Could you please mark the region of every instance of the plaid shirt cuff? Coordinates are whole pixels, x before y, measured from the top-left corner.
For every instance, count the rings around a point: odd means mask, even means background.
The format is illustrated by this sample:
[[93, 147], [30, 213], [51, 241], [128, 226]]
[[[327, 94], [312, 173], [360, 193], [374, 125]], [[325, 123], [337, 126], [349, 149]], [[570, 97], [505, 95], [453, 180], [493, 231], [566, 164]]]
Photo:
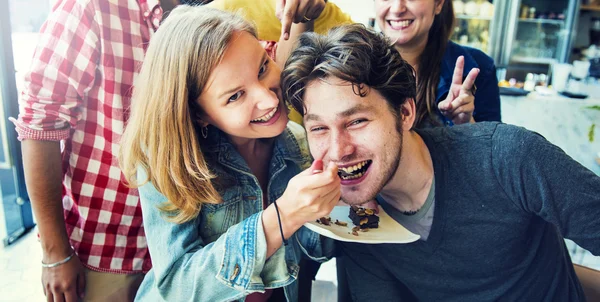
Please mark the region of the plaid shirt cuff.
[[19, 141], [28, 140], [54, 141], [61, 141], [67, 139], [70, 135], [70, 128], [61, 129], [53, 130], [36, 130], [32, 129], [26, 124], [21, 121], [15, 119], [11, 117], [8, 119], [15, 125], [15, 129], [18, 134], [17, 138]]

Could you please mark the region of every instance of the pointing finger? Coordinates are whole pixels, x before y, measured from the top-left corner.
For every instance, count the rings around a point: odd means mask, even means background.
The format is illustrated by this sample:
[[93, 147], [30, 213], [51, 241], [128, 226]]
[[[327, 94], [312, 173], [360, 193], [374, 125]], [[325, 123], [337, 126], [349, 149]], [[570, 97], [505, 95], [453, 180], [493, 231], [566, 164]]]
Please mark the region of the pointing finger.
[[289, 35], [293, 20], [294, 16], [294, 14], [297, 10], [298, 2], [293, 0], [290, 0], [286, 1], [285, 6], [282, 13], [282, 17], [281, 21], [282, 25], [282, 34], [281, 39], [285, 40], [289, 40]]

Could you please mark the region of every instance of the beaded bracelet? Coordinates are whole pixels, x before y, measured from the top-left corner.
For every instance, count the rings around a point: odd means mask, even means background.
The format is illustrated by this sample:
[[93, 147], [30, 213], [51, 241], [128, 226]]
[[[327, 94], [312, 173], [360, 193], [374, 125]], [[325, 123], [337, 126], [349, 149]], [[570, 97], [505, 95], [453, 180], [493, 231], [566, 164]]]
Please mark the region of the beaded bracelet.
[[288, 243], [284, 236], [283, 230], [282, 227], [280, 215], [278, 207], [276, 201], [273, 202], [273, 203], [275, 207], [277, 215], [277, 219], [278, 219], [280, 233], [282, 238], [282, 241], [285, 247]]
[[43, 268], [51, 268], [59, 266], [69, 261], [75, 254], [74, 250], [69, 256], [62, 260], [54, 263], [47, 264], [42, 262], [42, 264], [41, 262]]

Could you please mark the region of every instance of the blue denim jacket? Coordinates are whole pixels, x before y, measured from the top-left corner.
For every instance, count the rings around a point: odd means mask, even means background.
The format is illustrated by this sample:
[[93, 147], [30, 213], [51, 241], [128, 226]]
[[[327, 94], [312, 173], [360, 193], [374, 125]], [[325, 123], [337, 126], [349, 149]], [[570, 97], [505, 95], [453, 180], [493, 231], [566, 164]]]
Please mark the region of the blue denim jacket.
[[[464, 79], [472, 68], [479, 68], [480, 72], [475, 82], [476, 87], [474, 119], [478, 122], [485, 121], [501, 121], [500, 102], [500, 97], [494, 60], [481, 51], [477, 49], [459, 45], [449, 40], [442, 62], [441, 69], [440, 80], [438, 84], [436, 96], [437, 103], [445, 99], [449, 91], [456, 61], [459, 56], [463, 55], [465, 59], [463, 77]], [[453, 125], [452, 121], [444, 116], [437, 110], [439, 117], [446, 126]]]
[[[333, 244], [328, 241], [322, 245], [319, 235], [303, 227], [290, 238], [287, 246], [283, 246], [267, 260], [266, 253], [267, 246], [261, 219], [262, 209], [262, 191], [257, 179], [253, 176], [247, 164], [229, 141], [226, 135], [215, 128], [210, 128], [208, 138], [202, 142], [203, 153], [216, 177], [217, 189], [223, 198], [222, 204], [204, 204], [198, 217], [190, 222], [179, 224], [167, 222], [156, 207], [167, 200], [150, 182], [139, 188], [145, 231], [153, 267], [146, 275], [137, 293], [136, 301], [243, 301], [245, 296], [254, 292], [264, 292], [265, 289], [283, 287], [288, 301], [297, 301], [297, 280], [298, 264], [303, 252], [314, 260], [322, 262], [333, 254]], [[290, 179], [312, 164], [303, 127], [290, 121], [285, 131], [276, 139], [269, 168], [268, 203], [273, 202], [283, 194]], [[138, 179], [145, 179], [144, 169], [140, 169]]]

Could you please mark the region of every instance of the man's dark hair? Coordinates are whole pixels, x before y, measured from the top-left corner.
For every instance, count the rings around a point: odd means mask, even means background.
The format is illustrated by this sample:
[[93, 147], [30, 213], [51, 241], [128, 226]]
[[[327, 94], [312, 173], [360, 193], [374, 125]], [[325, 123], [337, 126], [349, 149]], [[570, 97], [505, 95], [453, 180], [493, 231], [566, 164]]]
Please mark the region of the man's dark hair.
[[303, 116], [305, 111], [303, 97], [306, 86], [313, 80], [322, 80], [332, 76], [352, 84], [353, 91], [362, 97], [366, 96], [370, 89], [375, 89], [386, 99], [393, 113], [397, 115], [401, 107], [408, 98], [416, 98], [416, 87], [414, 71], [410, 65], [403, 59], [390, 41], [382, 34], [373, 32], [361, 24], [352, 24], [334, 28], [326, 35], [320, 35], [313, 33], [306, 33], [301, 36], [296, 48], [291, 54], [285, 65], [281, 78], [283, 97], [295, 109]]

